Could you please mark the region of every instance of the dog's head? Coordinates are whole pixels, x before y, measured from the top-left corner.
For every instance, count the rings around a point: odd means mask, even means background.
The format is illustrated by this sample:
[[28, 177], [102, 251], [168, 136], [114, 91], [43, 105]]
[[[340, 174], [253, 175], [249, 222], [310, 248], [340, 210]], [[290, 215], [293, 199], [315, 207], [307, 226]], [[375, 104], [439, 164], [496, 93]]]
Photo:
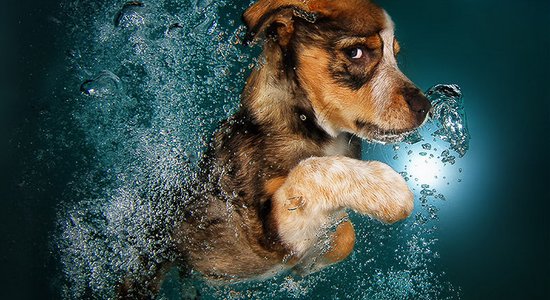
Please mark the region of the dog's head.
[[266, 48], [275, 47], [281, 50], [285, 70], [292, 73], [293, 77], [305, 92], [321, 127], [334, 136], [341, 132], [350, 132], [367, 139], [383, 142], [396, 141], [423, 123], [431, 107], [429, 102], [419, 89], [399, 70], [395, 57], [399, 52], [399, 45], [394, 35], [394, 25], [390, 17], [384, 10], [367, 0], [260, 0], [250, 7], [242, 17], [248, 27], [247, 42], [265, 38]]

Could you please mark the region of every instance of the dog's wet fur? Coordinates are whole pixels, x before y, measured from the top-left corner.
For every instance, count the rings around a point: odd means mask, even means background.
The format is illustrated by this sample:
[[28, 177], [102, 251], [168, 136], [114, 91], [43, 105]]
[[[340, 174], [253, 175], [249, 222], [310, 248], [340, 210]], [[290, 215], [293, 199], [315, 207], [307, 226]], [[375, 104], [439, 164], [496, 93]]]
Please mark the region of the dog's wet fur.
[[398, 141], [423, 123], [430, 108], [430, 103], [421, 92], [398, 68], [396, 61], [399, 45], [394, 36], [394, 24], [384, 10], [367, 0], [259, 0], [242, 15], [249, 32], [244, 44], [263, 44], [260, 62], [251, 73], [243, 92], [239, 111], [220, 125], [201, 163], [201, 190], [191, 196], [183, 222], [177, 225], [173, 235], [178, 260], [159, 264], [143, 282], [128, 279], [119, 286], [119, 298], [152, 298], [158, 291], [163, 274], [172, 265], [200, 273], [206, 280], [216, 283], [228, 283], [268, 278], [288, 269], [303, 275], [345, 259], [353, 249], [355, 238], [353, 227], [345, 211], [350, 209], [387, 223], [392, 223], [406, 218], [413, 210], [413, 196], [402, 177], [388, 166], [380, 162], [359, 160], [361, 152], [359, 138], [385, 143]]

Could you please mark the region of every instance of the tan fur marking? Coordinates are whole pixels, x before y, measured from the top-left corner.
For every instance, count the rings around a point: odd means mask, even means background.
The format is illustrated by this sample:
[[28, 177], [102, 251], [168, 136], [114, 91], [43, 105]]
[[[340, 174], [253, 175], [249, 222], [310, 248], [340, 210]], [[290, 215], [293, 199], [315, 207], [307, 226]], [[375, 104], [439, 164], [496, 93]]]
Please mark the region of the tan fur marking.
[[366, 39], [365, 44], [371, 49], [377, 49], [382, 47], [382, 40], [378, 34], [376, 34], [371, 36]]
[[396, 55], [400, 52], [401, 48], [399, 43], [396, 38], [395, 40], [394, 38], [393, 48], [394, 52], [394, 55]]
[[349, 89], [340, 87], [332, 78], [329, 72], [329, 67], [330, 61], [328, 53], [324, 49], [311, 47], [300, 50], [300, 65], [303, 66], [298, 71], [302, 85], [307, 91], [314, 109], [316, 111], [318, 120], [325, 130], [335, 137], [341, 131], [351, 132], [354, 127], [353, 123], [355, 119], [346, 118], [344, 114], [349, 111], [362, 112], [367, 115], [370, 114], [370, 106], [366, 105], [360, 105], [362, 99]]
[[284, 17], [281, 18], [276, 21], [280, 24], [284, 24], [284, 26], [277, 27], [278, 41], [281, 46], [286, 47], [289, 43], [291, 39], [294, 29], [293, 23], [290, 18]]
[[324, 254], [324, 259], [330, 264], [338, 262], [345, 259], [353, 250], [355, 242], [355, 234], [353, 226], [351, 222], [347, 221], [339, 225], [336, 231], [332, 236], [331, 246], [331, 250]]
[[274, 194], [284, 183], [286, 179], [286, 177], [277, 177], [267, 181], [264, 186], [264, 190], [266, 193], [266, 194], [270, 196]]
[[346, 48], [353, 46], [356, 46], [365, 45], [370, 49], [377, 49], [382, 47], [382, 41], [381, 37], [377, 34], [376, 34], [366, 37], [356, 37], [346, 38], [341, 40], [336, 43], [336, 47], [341, 49]]
[[253, 28], [260, 25], [259, 23], [263, 16], [281, 7], [288, 6], [293, 6], [298, 7], [304, 10], [309, 10], [307, 6], [302, 1], [290, 0], [277, 0], [273, 1], [259, 1], [254, 4], [245, 11], [243, 17], [246, 23], [249, 28]]

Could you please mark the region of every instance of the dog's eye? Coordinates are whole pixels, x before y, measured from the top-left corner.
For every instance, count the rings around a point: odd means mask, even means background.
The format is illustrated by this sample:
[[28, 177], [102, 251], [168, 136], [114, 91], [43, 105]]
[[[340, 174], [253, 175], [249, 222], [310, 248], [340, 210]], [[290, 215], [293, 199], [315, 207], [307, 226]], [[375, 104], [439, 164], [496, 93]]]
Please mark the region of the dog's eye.
[[364, 55], [364, 51], [362, 48], [358, 47], [354, 47], [346, 50], [346, 54], [349, 58], [354, 59], [361, 59]]

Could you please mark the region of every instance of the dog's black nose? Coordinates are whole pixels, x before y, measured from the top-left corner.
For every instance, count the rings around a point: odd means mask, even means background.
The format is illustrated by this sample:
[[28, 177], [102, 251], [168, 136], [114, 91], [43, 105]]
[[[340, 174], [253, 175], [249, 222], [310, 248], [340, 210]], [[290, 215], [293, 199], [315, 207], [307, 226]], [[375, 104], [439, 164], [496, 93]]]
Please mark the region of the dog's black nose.
[[410, 109], [416, 118], [417, 124], [419, 125], [423, 123], [427, 115], [431, 108], [431, 104], [429, 101], [418, 88], [414, 87], [408, 87], [403, 89], [403, 95]]

